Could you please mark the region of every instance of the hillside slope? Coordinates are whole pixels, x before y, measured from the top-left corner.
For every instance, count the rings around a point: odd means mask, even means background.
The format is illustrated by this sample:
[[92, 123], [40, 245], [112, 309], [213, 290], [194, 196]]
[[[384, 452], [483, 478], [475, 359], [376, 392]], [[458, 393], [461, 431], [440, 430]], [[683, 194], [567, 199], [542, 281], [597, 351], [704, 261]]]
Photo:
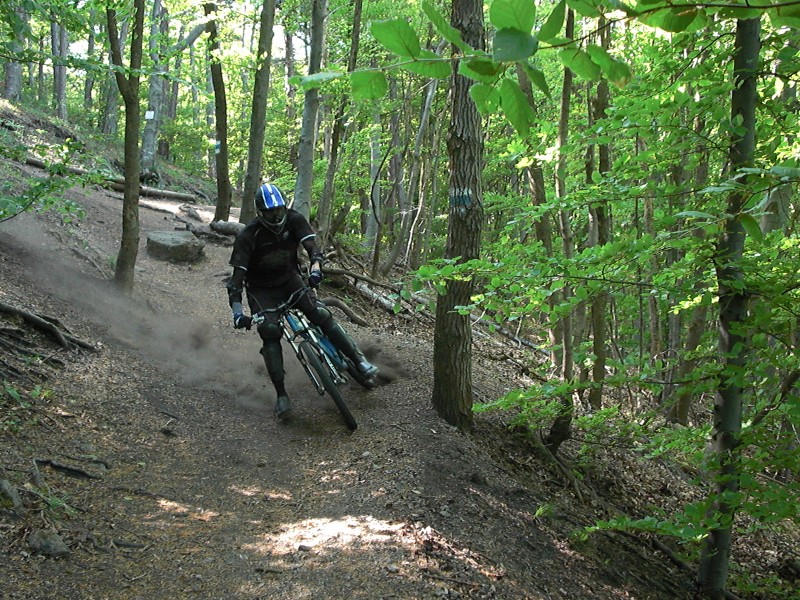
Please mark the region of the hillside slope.
[[[430, 323], [393, 318], [355, 298], [342, 298], [368, 315], [369, 328], [342, 321], [384, 371], [382, 385], [374, 391], [344, 390], [361, 427], [350, 435], [327, 398], [319, 398], [287, 356], [288, 386], [296, 412], [286, 424], [276, 421], [256, 333], [232, 330], [223, 284], [230, 247], [207, 243], [203, 261], [187, 267], [151, 259], [143, 243], [146, 232], [176, 228], [177, 203], [162, 202], [141, 208], [142, 239], [133, 298], [119, 297], [103, 274], [117, 251], [122, 196], [100, 188], [77, 188], [67, 194], [87, 211], [84, 220], [66, 224], [55, 214], [26, 214], [0, 225], [0, 302], [54, 318], [98, 351], [65, 350], [17, 318], [0, 312], [0, 326], [33, 344], [33, 353], [53, 360], [31, 362], [29, 376], [13, 384], [20, 389], [51, 389], [28, 404], [5, 395], [0, 410], [0, 475], [18, 489], [25, 508], [16, 513], [0, 509], [0, 596], [11, 598], [534, 598], [690, 598], [692, 581], [642, 540], [604, 534], [579, 543], [571, 534], [609, 511], [608, 499], [636, 494], [643, 498], [676, 495], [673, 476], [658, 466], [620, 455], [616, 473], [595, 478], [604, 486], [580, 497], [563, 473], [538, 461], [525, 440], [509, 434], [495, 417], [478, 415], [475, 435], [464, 435], [443, 424], [430, 408], [432, 342]], [[476, 347], [474, 380], [481, 399], [494, 398], [520, 381], [513, 365], [495, 359], [506, 342], [482, 337]], [[64, 557], [46, 557], [29, 548], [30, 535], [37, 530], [55, 530], [70, 550]]]

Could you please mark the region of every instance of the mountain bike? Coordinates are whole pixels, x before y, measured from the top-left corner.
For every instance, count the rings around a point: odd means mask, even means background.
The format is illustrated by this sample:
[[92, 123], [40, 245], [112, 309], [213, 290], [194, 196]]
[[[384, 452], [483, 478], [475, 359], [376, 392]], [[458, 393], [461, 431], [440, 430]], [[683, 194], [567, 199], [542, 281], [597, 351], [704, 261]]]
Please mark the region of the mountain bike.
[[294, 292], [287, 300], [275, 308], [262, 310], [252, 315], [252, 324], [257, 325], [265, 320], [265, 315], [269, 313], [278, 313], [281, 317], [280, 321], [283, 329], [283, 337], [298, 359], [309, 378], [320, 395], [329, 394], [349, 429], [354, 431], [357, 427], [357, 423], [341, 394], [338, 386], [348, 381], [347, 375], [367, 389], [375, 388], [374, 381], [366, 378], [358, 371], [350, 359], [338, 351], [318, 326], [312, 324], [302, 312], [294, 306], [302, 295], [309, 292], [310, 288], [304, 287]]

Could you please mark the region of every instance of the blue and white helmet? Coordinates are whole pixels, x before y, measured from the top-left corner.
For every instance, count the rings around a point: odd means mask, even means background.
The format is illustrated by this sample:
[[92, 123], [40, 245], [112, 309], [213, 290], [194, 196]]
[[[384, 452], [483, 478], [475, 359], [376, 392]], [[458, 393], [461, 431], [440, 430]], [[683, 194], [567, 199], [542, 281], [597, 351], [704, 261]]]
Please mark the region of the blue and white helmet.
[[280, 233], [286, 223], [287, 207], [285, 197], [278, 187], [269, 183], [263, 183], [256, 192], [254, 199], [254, 203], [257, 216], [260, 221], [266, 228], [274, 233]]

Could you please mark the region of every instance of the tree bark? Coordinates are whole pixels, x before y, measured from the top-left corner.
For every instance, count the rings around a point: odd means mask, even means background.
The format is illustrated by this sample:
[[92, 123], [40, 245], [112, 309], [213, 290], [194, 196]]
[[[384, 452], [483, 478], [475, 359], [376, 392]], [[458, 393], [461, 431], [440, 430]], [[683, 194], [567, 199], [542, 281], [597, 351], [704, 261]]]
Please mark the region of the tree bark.
[[53, 72], [53, 101], [56, 117], [65, 121], [67, 120], [66, 87], [67, 70], [64, 61], [68, 54], [69, 49], [68, 34], [67, 29], [54, 18], [51, 21], [51, 46], [54, 59]]
[[142, 175], [144, 179], [158, 181], [155, 163], [158, 133], [160, 125], [166, 81], [161, 72], [164, 67], [161, 58], [163, 51], [164, 40], [168, 32], [168, 20], [167, 11], [163, 6], [161, 0], [153, 0], [150, 29], [149, 50], [150, 58], [153, 64], [148, 87], [148, 102], [141, 144], [141, 163]]
[[[589, 391], [588, 402], [593, 409], [598, 410], [602, 407], [602, 396], [606, 372], [608, 331], [606, 326], [607, 318], [608, 294], [605, 290], [598, 290], [591, 301], [592, 345], [594, 360], [592, 367], [592, 384]], [[590, 216], [597, 231], [596, 245], [601, 248], [610, 242], [610, 221], [608, 203], [605, 199], [590, 207]], [[604, 118], [610, 102], [608, 82], [603, 78], [597, 85], [594, 106], [590, 108], [592, 121], [596, 122]], [[608, 143], [597, 146], [598, 160], [598, 171], [602, 177], [611, 171], [610, 150]], [[597, 26], [601, 33], [602, 47], [606, 50], [610, 48], [611, 28], [602, 16]]]
[[[561, 199], [566, 196], [566, 178], [567, 158], [565, 148], [567, 144], [573, 73], [570, 69], [565, 67], [562, 87], [558, 142], [559, 152], [556, 180], [556, 196]], [[574, 401], [571, 393], [566, 393], [561, 399], [561, 413], [554, 421], [544, 441], [550, 451], [556, 453], [561, 444], [571, 437], [571, 429], [574, 412]], [[568, 313], [562, 319], [560, 330], [561, 334], [561, 377], [564, 382], [572, 381], [574, 372], [572, 315]], [[574, 252], [569, 210], [564, 208], [559, 211], [559, 226], [565, 260], [570, 261]], [[574, 12], [569, 8], [566, 18], [565, 36], [571, 39], [574, 33]], [[571, 294], [571, 286], [567, 284], [563, 287], [562, 298], [569, 298]]]
[[[4, 72], [4, 97], [11, 102], [16, 102], [20, 100], [22, 88], [22, 63], [14, 59], [10, 59], [5, 63]], [[12, 55], [18, 55], [22, 53], [23, 48], [22, 37], [17, 35], [19, 32], [11, 32], [12, 37], [8, 47]], [[13, 10], [20, 22], [27, 23], [28, 19], [28, 14], [22, 7], [18, 7]]]
[[[319, 93], [317, 88], [306, 90], [304, 97], [304, 104], [298, 152], [298, 161], [297, 176], [294, 193], [294, 208], [308, 219], [310, 218], [313, 177], [314, 148], [316, 140], [317, 118], [319, 106]], [[312, 0], [311, 38], [310, 43], [308, 75], [320, 72], [324, 37], [324, 23], [327, 6], [326, 0]]]
[[[451, 84], [451, 108], [450, 131], [447, 143], [449, 162], [449, 201], [448, 232], [445, 256], [462, 262], [479, 257], [484, 214], [481, 175], [483, 167], [483, 143], [481, 118], [469, 93], [472, 81], [458, 73], [458, 60], [454, 60]], [[457, 307], [469, 304], [474, 284], [470, 278], [462, 281], [449, 280], [445, 294], [437, 299], [434, 339], [434, 375], [432, 403], [437, 413], [449, 423], [463, 430], [471, 430], [473, 421], [472, 359], [472, 335], [469, 314], [459, 314]], [[484, 49], [483, 3], [479, 0], [453, 0], [451, 25], [462, 33], [462, 39], [476, 49]]]
[[107, 9], [108, 30], [113, 62], [120, 69], [115, 72], [116, 81], [124, 101], [125, 108], [124, 161], [125, 185], [123, 200], [122, 236], [115, 269], [115, 282], [123, 291], [131, 292], [134, 284], [134, 273], [139, 244], [139, 193], [140, 171], [139, 137], [140, 127], [139, 100], [139, 73], [142, 63], [143, 32], [144, 26], [144, 0], [134, 0], [135, 15], [132, 35], [128, 76], [123, 75], [123, 63], [115, 9]]
[[270, 82], [270, 74], [272, 59], [272, 51], [273, 29], [275, 13], [275, 0], [264, 0], [260, 16], [260, 23], [256, 74], [254, 84], [251, 107], [247, 163], [241, 203], [240, 222], [247, 223], [255, 217], [255, 210], [253, 199], [262, 180], [262, 160], [266, 126], [266, 116]]
[[[724, 597], [727, 579], [736, 503], [732, 497], [739, 488], [743, 391], [743, 375], [749, 342], [742, 331], [748, 308], [742, 261], [746, 233], [738, 217], [749, 197], [747, 190], [737, 190], [729, 194], [724, 229], [717, 244], [715, 262], [718, 285], [719, 313], [719, 349], [723, 368], [717, 390], [715, 401], [711, 442], [716, 468], [716, 488], [713, 498], [713, 509], [719, 525], [710, 530], [702, 553], [698, 580], [701, 591], [707, 597], [715, 600]], [[739, 170], [754, 163], [757, 92], [756, 85], [760, 48], [760, 19], [737, 20], [733, 60], [734, 88], [731, 99], [731, 122], [740, 122], [741, 134], [734, 134], [729, 155], [731, 169], [739, 183], [746, 184], [747, 175], [737, 174]]]
[[[222, 68], [219, 58], [219, 41], [217, 31], [216, 16], [207, 22], [206, 29], [209, 34], [209, 52], [211, 77], [214, 91], [216, 143], [215, 148], [215, 156], [217, 191], [218, 195], [216, 205], [214, 220], [228, 220], [230, 213], [232, 193], [229, 172], [227, 109], [227, 102]], [[207, 17], [216, 14], [216, 3], [204, 3], [204, 11]]]

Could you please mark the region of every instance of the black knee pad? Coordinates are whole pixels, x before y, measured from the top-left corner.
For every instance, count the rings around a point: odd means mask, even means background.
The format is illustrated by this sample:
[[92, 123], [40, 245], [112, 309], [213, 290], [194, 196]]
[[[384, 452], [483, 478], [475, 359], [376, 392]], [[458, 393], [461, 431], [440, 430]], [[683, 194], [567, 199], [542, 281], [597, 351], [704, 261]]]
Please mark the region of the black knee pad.
[[261, 338], [265, 342], [269, 342], [277, 340], [279, 341], [283, 334], [283, 329], [279, 324], [267, 321], [264, 321], [258, 325], [257, 330]]
[[324, 328], [332, 318], [332, 315], [328, 309], [321, 303], [316, 305], [313, 311], [308, 316], [309, 319], [313, 324]]

